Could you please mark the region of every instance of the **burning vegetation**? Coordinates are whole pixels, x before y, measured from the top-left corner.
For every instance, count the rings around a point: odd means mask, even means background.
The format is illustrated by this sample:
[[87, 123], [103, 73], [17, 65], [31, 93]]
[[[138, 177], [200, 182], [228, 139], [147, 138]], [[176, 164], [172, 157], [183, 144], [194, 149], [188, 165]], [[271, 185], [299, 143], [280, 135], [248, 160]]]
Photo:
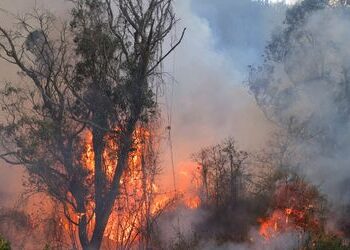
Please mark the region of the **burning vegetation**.
[[270, 212], [267, 218], [258, 219], [261, 224], [259, 231], [259, 233], [267, 239], [274, 237], [277, 234], [286, 232], [290, 230], [295, 231], [299, 231], [302, 236], [304, 232], [311, 233], [317, 233], [322, 231], [324, 226], [325, 204], [325, 202], [320, 195], [316, 187], [309, 185], [304, 180], [296, 179], [298, 180], [287, 181], [284, 183], [277, 183], [275, 193], [273, 197], [272, 204], [274, 210]]
[[[127, 249], [133, 247], [135, 243], [148, 245], [147, 241], [150, 239], [150, 228], [154, 221], [161, 213], [166, 208], [172, 203], [173, 197], [166, 197], [159, 192], [159, 188], [156, 183], [156, 178], [158, 173], [157, 164], [157, 157], [153, 149], [153, 134], [144, 128], [139, 127], [135, 132], [133, 136], [134, 146], [128, 160], [128, 169], [124, 172], [120, 182], [121, 185], [120, 192], [111, 213], [105, 230], [104, 235], [110, 242], [109, 245], [116, 245], [120, 248]], [[116, 151], [118, 146], [112, 134], [104, 137], [105, 145], [103, 152], [104, 172], [106, 172], [107, 181], [111, 184], [115, 171], [117, 159]], [[84, 148], [81, 158], [82, 165], [89, 171], [88, 181], [93, 183], [96, 174], [94, 165], [95, 163], [93, 145], [93, 137], [91, 131], [86, 131], [84, 138]], [[95, 205], [92, 199], [88, 207], [90, 208], [86, 213], [89, 219], [88, 228], [90, 228], [88, 233], [91, 237], [95, 223], [95, 216], [93, 212]], [[69, 215], [70, 219], [66, 221], [65, 229], [73, 228], [71, 234], [76, 235], [76, 228], [68, 226], [74, 219]], [[75, 221], [78, 221], [81, 214], [75, 215]], [[119, 133], [117, 130], [112, 133]]]
[[[350, 24], [349, 1], [305, 0], [287, 9], [284, 29], [275, 34], [267, 45], [262, 66], [250, 68], [247, 84], [258, 105], [269, 120], [277, 127], [265, 149], [259, 152], [242, 151], [232, 137], [216, 145], [205, 147], [192, 155], [192, 162], [173, 167], [173, 188], [164, 189], [159, 179], [162, 175], [160, 156], [165, 132], [171, 144], [171, 124], [164, 130], [161, 121], [160, 95], [164, 83], [162, 62], [182, 43], [186, 29], [176, 38], [173, 34], [176, 22], [172, 0], [74, 0], [69, 24], [60, 24], [51, 13], [36, 10], [27, 16], [17, 18], [16, 31], [0, 27], [0, 58], [20, 70], [21, 84], [6, 83], [1, 92], [0, 158], [8, 164], [22, 166], [26, 171], [26, 191], [13, 209], [0, 207], [0, 249], [80, 249], [87, 250], [110, 249], [180, 250], [211, 249], [249, 249], [350, 250], [350, 200], [337, 203], [329, 194], [330, 187], [324, 187], [304, 169], [317, 166], [327, 167], [337, 165], [343, 174], [348, 174], [350, 107], [350, 55], [344, 37], [349, 38], [348, 27], [340, 30], [341, 41], [331, 40], [316, 28], [317, 24], [323, 24], [326, 32], [334, 29], [323, 21], [325, 16], [338, 20], [339, 15]], [[336, 190], [349, 189], [350, 177], [337, 176]], [[164, 44], [170, 36], [171, 44], [166, 51]]]

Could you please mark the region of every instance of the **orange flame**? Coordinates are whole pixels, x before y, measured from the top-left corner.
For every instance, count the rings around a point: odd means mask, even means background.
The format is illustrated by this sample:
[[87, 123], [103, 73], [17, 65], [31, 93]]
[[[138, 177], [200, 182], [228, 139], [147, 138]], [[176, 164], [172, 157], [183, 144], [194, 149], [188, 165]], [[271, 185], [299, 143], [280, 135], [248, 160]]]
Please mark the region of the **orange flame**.
[[178, 189], [179, 192], [182, 193], [183, 198], [183, 202], [185, 206], [191, 209], [196, 209], [200, 207], [201, 203], [201, 199], [199, 195], [198, 196], [200, 185], [199, 181], [198, 172], [198, 165], [193, 163], [194, 162], [183, 162], [178, 166], [179, 170], [178, 172], [179, 174], [177, 180], [179, 188]]
[[296, 209], [288, 208], [283, 209], [285, 210], [279, 209], [275, 210], [268, 218], [263, 219], [259, 219], [258, 222], [260, 222], [260, 227], [259, 231], [260, 235], [266, 239], [270, 239], [276, 236], [281, 233], [291, 230], [299, 230], [303, 228], [300, 222], [305, 219], [305, 212]]
[[[146, 217], [155, 215], [166, 206], [169, 201], [170, 197], [154, 197], [151, 195], [159, 193], [159, 188], [154, 182], [153, 177], [148, 175], [144, 165], [143, 159], [146, 143], [150, 136], [150, 134], [146, 129], [138, 128], [134, 135], [134, 147], [129, 156], [129, 167], [125, 172], [120, 182], [121, 186], [121, 193], [116, 202], [112, 213], [109, 219], [105, 232], [105, 237], [122, 245], [126, 245], [140, 238], [140, 232], [145, 223]], [[103, 160], [107, 181], [112, 181], [113, 176], [117, 162], [117, 153], [118, 146], [116, 139], [111, 136], [106, 136], [105, 141], [105, 147], [103, 153]], [[81, 158], [81, 162], [87, 169], [91, 171], [91, 179], [93, 179], [95, 166], [94, 160], [93, 141], [93, 136], [91, 131], [87, 131], [84, 140], [85, 146]], [[89, 226], [92, 232], [94, 224], [94, 217], [90, 222]]]
[[[193, 190], [193, 165], [189, 166], [186, 165], [180, 173], [180, 187], [177, 194], [172, 192], [166, 193], [161, 193], [159, 187], [155, 182], [153, 176], [145, 170], [145, 152], [151, 136], [150, 132], [143, 128], [139, 128], [135, 131], [134, 138], [134, 147], [130, 153], [128, 167], [121, 179], [120, 184], [121, 191], [115, 204], [106, 227], [105, 233], [105, 237], [119, 246], [126, 247], [130, 247], [142, 238], [141, 233], [147, 225], [148, 220], [158, 216], [160, 212], [167, 208], [177, 197], [183, 197], [183, 201], [186, 206], [191, 209], [197, 209], [200, 205], [200, 197]], [[118, 150], [118, 146], [116, 138], [111, 135], [105, 136], [103, 155], [103, 164], [108, 183], [112, 181], [118, 158], [116, 154]], [[80, 159], [81, 163], [86, 169], [90, 171], [88, 181], [92, 183], [94, 178], [95, 166], [95, 157], [93, 145], [93, 135], [91, 131], [87, 130], [84, 136], [84, 147]], [[87, 217], [92, 219], [89, 219], [88, 230], [91, 237], [95, 223], [94, 208], [95, 204], [92, 202], [88, 206]], [[62, 222], [62, 226], [68, 233], [68, 228], [76, 234], [78, 230], [67, 222]], [[81, 214], [77, 214], [71, 209], [68, 213], [71, 218], [78, 221]], [[191, 189], [193, 191], [187, 192]]]
[[289, 216], [291, 213], [292, 209], [287, 208], [289, 209], [281, 210], [276, 210], [272, 213], [270, 217], [265, 219], [259, 219], [260, 224], [261, 223], [259, 231], [260, 235], [264, 237], [266, 239], [270, 239], [274, 237], [278, 234], [282, 232], [284, 232], [289, 229], [288, 228], [292, 227], [292, 225], [289, 220]]

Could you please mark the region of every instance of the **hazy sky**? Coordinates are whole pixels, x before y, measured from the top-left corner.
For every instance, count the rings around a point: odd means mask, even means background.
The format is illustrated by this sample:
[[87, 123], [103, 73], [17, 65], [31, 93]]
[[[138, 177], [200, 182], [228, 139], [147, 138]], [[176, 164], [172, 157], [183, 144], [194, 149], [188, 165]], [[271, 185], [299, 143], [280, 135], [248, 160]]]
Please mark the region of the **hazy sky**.
[[278, 3], [283, 2], [289, 4], [293, 4], [299, 1], [300, 0], [269, 0], [274, 3]]

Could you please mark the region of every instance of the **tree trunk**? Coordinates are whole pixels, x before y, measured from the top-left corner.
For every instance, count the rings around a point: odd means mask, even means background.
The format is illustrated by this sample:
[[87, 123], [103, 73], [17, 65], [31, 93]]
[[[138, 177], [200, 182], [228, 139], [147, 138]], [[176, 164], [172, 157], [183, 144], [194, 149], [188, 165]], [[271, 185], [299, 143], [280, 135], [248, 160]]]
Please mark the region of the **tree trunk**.
[[83, 249], [88, 249], [89, 243], [87, 232], [87, 224], [86, 215], [83, 215], [79, 222], [78, 229], [80, 243]]

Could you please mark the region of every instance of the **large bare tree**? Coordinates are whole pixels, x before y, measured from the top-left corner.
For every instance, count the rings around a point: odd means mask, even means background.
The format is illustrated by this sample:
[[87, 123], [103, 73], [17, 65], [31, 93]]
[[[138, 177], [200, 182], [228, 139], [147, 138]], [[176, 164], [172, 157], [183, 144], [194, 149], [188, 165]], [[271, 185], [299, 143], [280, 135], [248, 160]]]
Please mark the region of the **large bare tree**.
[[[60, 24], [51, 14], [37, 10], [21, 17], [15, 29], [11, 30], [0, 27], [0, 55], [1, 59], [18, 67], [21, 77], [20, 83], [6, 83], [2, 91], [1, 100], [4, 117], [0, 129], [1, 157], [6, 163], [24, 165], [30, 177], [31, 186], [40, 191], [44, 191], [63, 205], [67, 219], [78, 227], [80, 243], [83, 249], [100, 249], [111, 212], [119, 194], [123, 175], [129, 166], [129, 157], [138, 145], [134, 135], [141, 123], [147, 124], [157, 112], [157, 107], [154, 88], [161, 73], [159, 69], [162, 62], [180, 43], [184, 35], [185, 29], [176, 43], [163, 53], [162, 43], [171, 32], [177, 20], [173, 11], [172, 0], [72, 0], [74, 6], [72, 10], [72, 21], [68, 24]], [[93, 169], [89, 169], [81, 159], [85, 146], [84, 138], [88, 130], [92, 135]], [[104, 154], [109, 146], [105, 139], [115, 141], [113, 152], [115, 159], [113, 167], [108, 166]]]

